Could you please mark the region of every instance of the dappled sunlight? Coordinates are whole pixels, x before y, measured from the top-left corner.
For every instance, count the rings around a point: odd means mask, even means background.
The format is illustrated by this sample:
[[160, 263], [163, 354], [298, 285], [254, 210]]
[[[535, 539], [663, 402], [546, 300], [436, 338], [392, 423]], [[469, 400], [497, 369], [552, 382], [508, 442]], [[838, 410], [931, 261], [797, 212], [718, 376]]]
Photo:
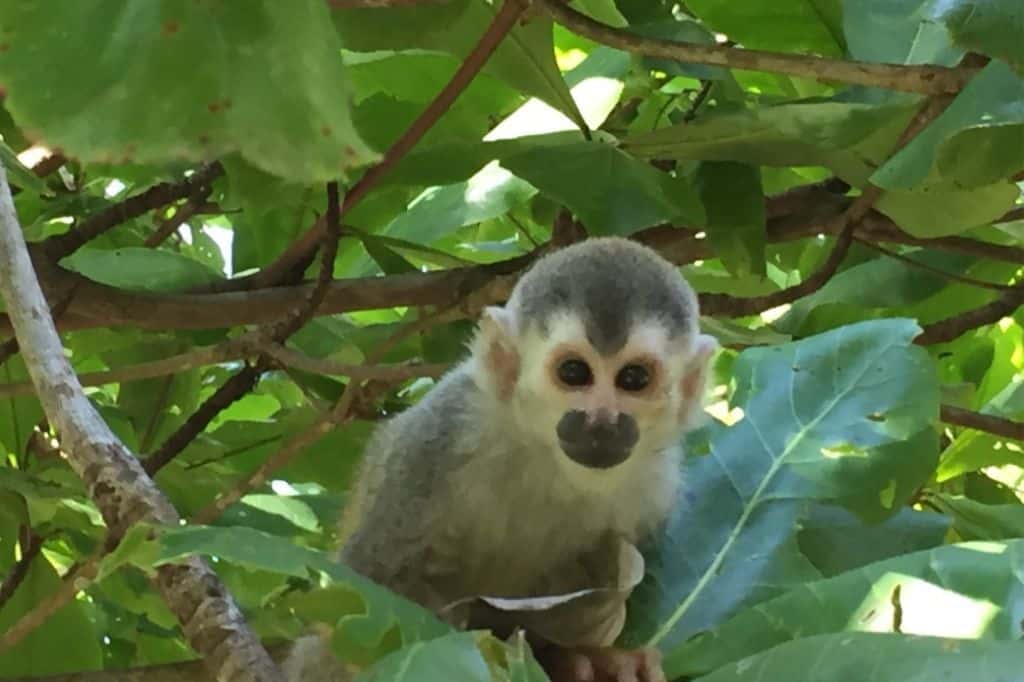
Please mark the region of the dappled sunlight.
[[989, 601], [974, 599], [944, 588], [921, 578], [897, 573], [888, 573], [875, 582], [859, 608], [851, 614], [846, 629], [856, 631], [883, 632], [901, 632], [905, 634], [975, 639], [983, 636], [1002, 609]]

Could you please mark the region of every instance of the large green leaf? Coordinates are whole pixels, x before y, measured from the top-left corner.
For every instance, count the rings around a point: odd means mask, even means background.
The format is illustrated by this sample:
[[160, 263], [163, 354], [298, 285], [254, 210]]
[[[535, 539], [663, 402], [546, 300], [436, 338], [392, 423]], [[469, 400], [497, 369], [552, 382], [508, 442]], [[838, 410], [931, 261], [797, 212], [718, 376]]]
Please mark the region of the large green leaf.
[[1009, 61], [1018, 67], [1024, 67], [1024, 45], [1021, 40], [1024, 30], [1024, 6], [1014, 0], [943, 0], [934, 2], [933, 16], [944, 25], [957, 43], [967, 49]]
[[963, 51], [952, 45], [948, 34], [943, 27], [930, 19], [930, 13], [934, 0], [857, 0], [844, 3], [842, 17], [849, 56], [859, 60], [895, 64], [937, 64], [952, 66], [961, 58]]
[[934, 637], [912, 637], [903, 635], [872, 633], [843, 633], [808, 638], [785, 644], [700, 678], [700, 682], [758, 682], [764, 680], [786, 680], [790, 682], [807, 682], [869, 680], [873, 682], [934, 682], [938, 680], [963, 680], [974, 679], [1020, 681], [1020, 643], [1013, 642], [968, 641]]
[[688, 0], [686, 7], [713, 29], [750, 48], [781, 51], [808, 52], [833, 56], [840, 56], [844, 50], [841, 22], [842, 12], [842, 0], [748, 0], [738, 3], [727, 0]]
[[1020, 629], [1017, 616], [1024, 607], [1024, 540], [1009, 543], [971, 544], [945, 546], [876, 563], [830, 579], [808, 583], [743, 611], [719, 626], [688, 641], [667, 655], [666, 669], [672, 675], [701, 675], [793, 639], [850, 631], [883, 632], [969, 638], [1018, 639]]
[[61, 261], [61, 265], [94, 281], [124, 289], [140, 291], [165, 292], [187, 291], [192, 288], [210, 285], [224, 279], [220, 273], [200, 262], [174, 252], [138, 247], [131, 247], [111, 250], [82, 248]]
[[600, 235], [616, 234], [625, 235], [656, 223], [677, 220], [700, 225], [704, 220], [703, 210], [695, 192], [684, 179], [672, 177], [607, 144], [599, 142], [579, 142], [555, 147], [538, 147], [502, 159], [501, 164], [536, 187], [569, 207], [579, 216], [591, 234]]
[[473, 633], [455, 633], [425, 642], [418, 642], [394, 652], [383, 658], [356, 677], [356, 682], [374, 682], [378, 680], [402, 680], [410, 670], [415, 670], [415, 679], [427, 682], [458, 681], [475, 682], [490, 682], [492, 678], [487, 663], [479, 650]]
[[943, 190], [975, 188], [1002, 180], [1024, 168], [1024, 158], [1020, 153], [1024, 145], [1024, 80], [1003, 63], [993, 61], [967, 85], [947, 109], [909, 144], [894, 156], [871, 176], [871, 181], [884, 188], [909, 190], [925, 184], [940, 185]]
[[746, 605], [777, 592], [781, 586], [817, 575], [795, 547], [795, 527], [810, 500], [840, 500], [873, 517], [895, 509], [922, 483], [934, 465], [936, 438], [931, 423], [937, 418], [938, 394], [933, 367], [924, 350], [910, 345], [919, 328], [909, 320], [889, 319], [852, 325], [795, 343], [744, 351], [734, 365], [737, 387], [734, 402], [745, 415], [737, 424], [712, 434], [707, 455], [690, 458], [685, 468], [686, 491], [661, 540], [648, 553], [649, 578], [633, 594], [627, 640], [648, 642], [669, 652], [690, 636], [716, 624]]
[[797, 539], [801, 551], [826, 578], [876, 562], [913, 552], [933, 548], [943, 544], [951, 525], [951, 519], [943, 514], [904, 508], [895, 515], [881, 523], [866, 523], [841, 507], [816, 505], [801, 525]]
[[1013, 538], [1024, 538], [1024, 505], [1018, 503], [997, 505], [984, 504], [963, 496], [939, 494], [928, 496], [930, 501], [953, 518], [953, 528], [960, 537], [966, 540], [1001, 540]]
[[830, 166], [834, 156], [864, 144], [874, 136], [895, 140], [913, 110], [906, 103], [877, 106], [839, 101], [810, 101], [749, 109], [709, 113], [694, 121], [628, 137], [623, 144], [624, 149], [643, 158], [670, 158], [743, 162], [771, 166]]
[[0, 4], [0, 34], [5, 35], [5, 49], [0, 51], [0, 81], [7, 93], [5, 104], [19, 124], [49, 143], [83, 160], [157, 163], [175, 159], [200, 160], [238, 151], [248, 161], [263, 170], [295, 180], [326, 181], [376, 158], [352, 127], [340, 44], [322, 1], [298, 0], [285, 4], [269, 0], [247, 3], [168, 0], [140, 3], [129, 0], [84, 0], [53, 7], [31, 2], [11, 2]]
[[[455, 0], [445, 3], [433, 3], [376, 9], [333, 10], [332, 15], [347, 48], [362, 51], [426, 49], [450, 53], [461, 60], [467, 57], [492, 21], [500, 3], [483, 0]], [[527, 95], [536, 97], [563, 112], [579, 125], [585, 125], [555, 61], [551, 20], [540, 14], [518, 24], [503, 40], [485, 66], [485, 71], [503, 80]]]

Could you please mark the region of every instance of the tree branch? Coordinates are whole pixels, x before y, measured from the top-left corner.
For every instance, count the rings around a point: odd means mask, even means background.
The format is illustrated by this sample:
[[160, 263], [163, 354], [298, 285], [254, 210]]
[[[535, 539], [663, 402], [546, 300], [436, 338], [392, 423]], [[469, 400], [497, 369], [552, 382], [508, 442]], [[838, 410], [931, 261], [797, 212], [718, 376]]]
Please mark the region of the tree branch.
[[[29, 527], [23, 527], [19, 540], [19, 545], [21, 549], [21, 556], [11, 567], [6, 577], [0, 585], [0, 613], [4, 606], [12, 597], [27, 575], [32, 562], [41, 550], [43, 543], [43, 538], [35, 533]], [[0, 649], [4, 648], [0, 644]]]
[[971, 330], [997, 322], [1014, 311], [1024, 303], [1024, 288], [1014, 288], [1007, 291], [991, 302], [985, 305], [922, 327], [923, 331], [914, 341], [920, 345], [931, 345], [948, 342]]
[[[383, 158], [366, 172], [346, 193], [340, 209], [340, 218], [344, 218], [419, 141], [451, 106], [479, 72], [527, 7], [523, 0], [505, 0], [491, 23], [474, 48], [462, 63], [447, 84], [402, 135], [385, 153]], [[325, 219], [321, 219], [295, 242], [286, 249], [276, 260], [254, 276], [252, 282], [255, 287], [261, 287], [278, 281], [282, 275], [293, 270], [314, 248], [321, 238], [326, 226]]]
[[1014, 440], [1024, 441], [1024, 423], [1018, 422], [993, 415], [983, 414], [978, 412], [943, 404], [940, 409], [940, 419], [947, 423], [982, 431]]
[[645, 56], [666, 58], [688, 63], [778, 73], [826, 82], [830, 81], [923, 94], [959, 93], [978, 69], [964, 66], [953, 68], [929, 65], [914, 66], [848, 61], [811, 56], [742, 49], [716, 45], [706, 45], [642, 37], [625, 30], [605, 25], [573, 9], [561, 0], [537, 0], [547, 13], [567, 29], [599, 43]]
[[[32, 266], [16, 214], [4, 170], [0, 166], [0, 289], [19, 341], [28, 371], [49, 421], [60, 434], [69, 465], [80, 476], [103, 517], [112, 536], [117, 537], [139, 519], [175, 527], [180, 520], [177, 512], [142, 469], [139, 462], [110, 429], [83, 392], [68, 362]], [[195, 557], [158, 568], [155, 583], [171, 611], [176, 615], [187, 641], [222, 682], [281, 682], [281, 675], [245, 622], [236, 604], [207, 564]]]
[[188, 177], [173, 183], [160, 183], [139, 194], [132, 196], [101, 211], [65, 233], [50, 237], [42, 242], [40, 247], [52, 261], [56, 262], [75, 251], [81, 246], [116, 226], [156, 208], [168, 205], [178, 200], [190, 197], [199, 192], [214, 179], [223, 173], [223, 168], [218, 161], [202, 167]]

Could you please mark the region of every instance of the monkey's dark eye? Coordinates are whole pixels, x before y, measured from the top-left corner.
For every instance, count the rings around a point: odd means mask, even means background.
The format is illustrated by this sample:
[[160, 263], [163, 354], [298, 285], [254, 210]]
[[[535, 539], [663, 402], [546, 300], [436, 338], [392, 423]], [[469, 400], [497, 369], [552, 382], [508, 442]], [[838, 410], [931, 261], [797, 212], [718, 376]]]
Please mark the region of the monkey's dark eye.
[[622, 390], [631, 391], [639, 391], [645, 388], [650, 382], [650, 372], [646, 367], [636, 364], [630, 364], [623, 367], [616, 376], [616, 386]]
[[592, 371], [588, 364], [582, 360], [578, 359], [569, 359], [562, 362], [557, 369], [558, 379], [568, 386], [575, 387], [579, 387], [587, 385], [592, 382]]

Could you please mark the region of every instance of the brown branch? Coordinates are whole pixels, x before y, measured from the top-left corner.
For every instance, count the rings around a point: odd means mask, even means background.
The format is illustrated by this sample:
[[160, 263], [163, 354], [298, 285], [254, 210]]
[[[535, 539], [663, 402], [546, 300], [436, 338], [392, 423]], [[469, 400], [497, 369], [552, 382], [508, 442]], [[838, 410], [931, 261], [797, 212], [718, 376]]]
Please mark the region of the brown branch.
[[[313, 285], [308, 283], [246, 291], [192, 294], [155, 294], [127, 291], [89, 281], [73, 272], [50, 268], [39, 271], [48, 291], [61, 291], [74, 284], [80, 288], [70, 308], [57, 319], [60, 330], [129, 327], [161, 331], [172, 329], [206, 329], [273, 323], [294, 309], [295, 301], [308, 298]], [[401, 306], [414, 307], [451, 305], [465, 291], [477, 291], [477, 303], [490, 304], [503, 301], [519, 275], [543, 250], [496, 263], [441, 270], [375, 277], [342, 279], [331, 282], [317, 316]], [[835, 192], [830, 183], [797, 188], [766, 200], [766, 242], [776, 244], [823, 234], [836, 234], [836, 217], [849, 207], [851, 200]], [[1017, 248], [959, 237], [920, 239], [903, 233], [891, 220], [876, 212], [870, 212], [857, 227], [873, 240], [935, 248], [1024, 264], [1024, 254]], [[713, 256], [707, 240], [697, 238], [697, 231], [664, 224], [638, 232], [631, 237], [651, 247], [679, 266]], [[10, 333], [10, 322], [0, 314], [0, 333]]]
[[[214, 364], [264, 355], [273, 360], [275, 365], [323, 375], [344, 376], [362, 380], [399, 381], [420, 377], [433, 377], [444, 371], [445, 365], [412, 363], [393, 365], [372, 365], [343, 363], [328, 359], [311, 357], [277, 344], [262, 342], [254, 335], [202, 348], [166, 358], [108, 370], [79, 374], [78, 378], [83, 387], [136, 381], [174, 374], [187, 370]], [[0, 398], [34, 394], [34, 386], [31, 381], [0, 384]]]
[[931, 65], [912, 66], [839, 60], [807, 55], [788, 54], [642, 37], [625, 30], [605, 25], [573, 9], [560, 0], [538, 0], [539, 4], [560, 24], [573, 32], [599, 43], [645, 56], [666, 58], [693, 64], [778, 73], [826, 82], [837, 82], [924, 94], [957, 93], [978, 70], [974, 67], [951, 68]]
[[[39, 553], [43, 544], [43, 538], [35, 533], [29, 528], [23, 527], [19, 537], [19, 545], [21, 549], [21, 556], [11, 567], [6, 577], [0, 585], [0, 612], [2, 612], [5, 605], [12, 597], [27, 575], [32, 562]], [[0, 644], [0, 649], [4, 648]]]
[[1001, 417], [981, 413], [949, 405], [943, 404], [940, 409], [940, 419], [947, 423], [970, 428], [1015, 440], [1024, 441], [1024, 423], [1019, 422]]
[[223, 173], [223, 168], [219, 162], [213, 162], [202, 167], [188, 177], [176, 182], [158, 184], [141, 193], [110, 206], [82, 222], [65, 233], [49, 237], [41, 243], [41, 247], [54, 262], [72, 253], [83, 245], [114, 227], [154, 209], [168, 205], [178, 200], [193, 196], [214, 179]]
[[[343, 219], [422, 138], [451, 106], [476, 76], [525, 10], [526, 4], [521, 0], [505, 0], [489, 27], [446, 85], [402, 135], [385, 153], [383, 158], [366, 172], [346, 193], [341, 206], [339, 217]], [[274, 261], [253, 277], [252, 284], [257, 288], [276, 282], [286, 273], [291, 272], [315, 247], [320, 240], [326, 227], [326, 220], [320, 219]]]
[[[139, 520], [176, 527], [181, 519], [172, 505], [144, 472], [139, 461], [114, 434], [84, 394], [68, 362], [29, 257], [4, 171], [0, 166], [0, 289], [20, 343], [25, 363], [48, 420], [61, 437], [68, 464], [78, 474], [100, 512], [112, 537], [120, 537], [124, 530]], [[281, 682], [282, 676], [246, 624], [238, 608], [214, 572], [202, 559], [192, 557], [156, 569], [155, 585], [181, 625], [186, 640], [222, 682]]]
[[68, 161], [62, 154], [54, 152], [41, 160], [32, 166], [31, 170], [37, 177], [44, 178], [57, 170]]
[[1024, 303], [1024, 288], [1015, 288], [1005, 292], [999, 297], [985, 305], [933, 323], [922, 326], [922, 332], [914, 341], [920, 345], [931, 345], [948, 342], [971, 330], [995, 323], [1013, 312]]
[[183, 204], [176, 209], [173, 215], [163, 221], [153, 233], [146, 238], [144, 246], [154, 248], [160, 245], [179, 229], [182, 225], [204, 209], [206, 199], [212, 190], [212, 186], [208, 184], [203, 186]]
[[[152, 476], [179, 454], [207, 427], [218, 414], [252, 390], [262, 375], [272, 365], [267, 357], [260, 356], [254, 364], [248, 365], [230, 378], [209, 398], [173, 433], [163, 442], [158, 450], [145, 460], [145, 470]], [[328, 182], [327, 187], [327, 230], [323, 238], [321, 267], [317, 282], [303, 306], [277, 325], [270, 337], [277, 343], [281, 343], [304, 326], [323, 301], [327, 288], [332, 280], [340, 233], [338, 187], [336, 182]]]

